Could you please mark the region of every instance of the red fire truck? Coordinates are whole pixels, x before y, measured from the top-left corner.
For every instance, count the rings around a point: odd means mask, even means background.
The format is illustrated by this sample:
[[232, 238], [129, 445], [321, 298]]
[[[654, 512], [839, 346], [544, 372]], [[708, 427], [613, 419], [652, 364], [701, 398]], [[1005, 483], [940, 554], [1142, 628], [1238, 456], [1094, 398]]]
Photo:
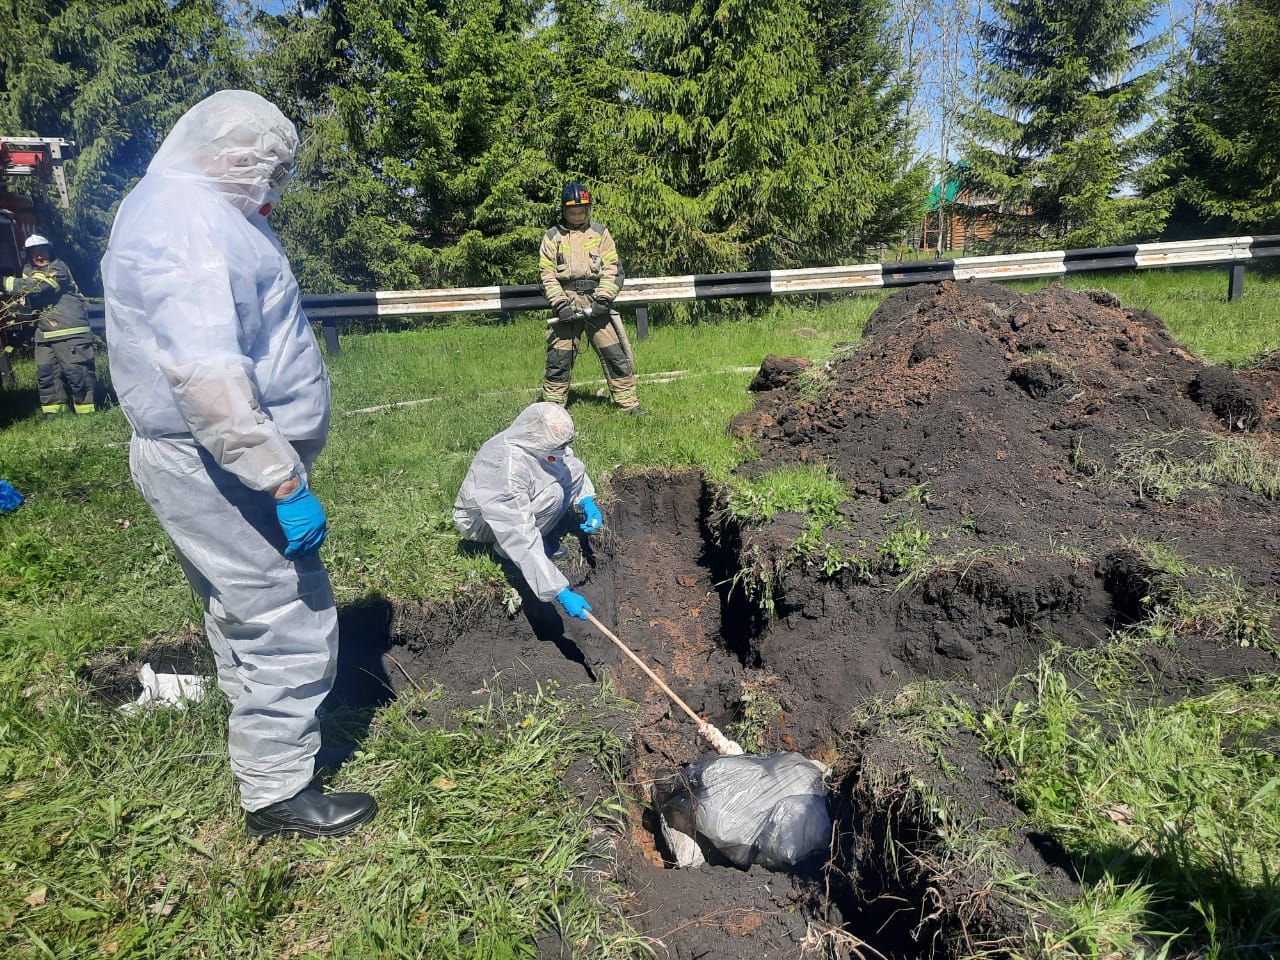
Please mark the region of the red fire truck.
[[[57, 190], [59, 207], [66, 209], [70, 203], [62, 163], [67, 154], [75, 145], [73, 141], [57, 138], [0, 136], [0, 276], [20, 274], [22, 269], [21, 251], [26, 238], [38, 231], [39, 222], [35, 204], [30, 197], [13, 192], [14, 181], [21, 177], [35, 177], [44, 182], [52, 182]], [[10, 385], [14, 379], [6, 348], [17, 339], [16, 327], [7, 327], [6, 305], [0, 302], [0, 386]]]

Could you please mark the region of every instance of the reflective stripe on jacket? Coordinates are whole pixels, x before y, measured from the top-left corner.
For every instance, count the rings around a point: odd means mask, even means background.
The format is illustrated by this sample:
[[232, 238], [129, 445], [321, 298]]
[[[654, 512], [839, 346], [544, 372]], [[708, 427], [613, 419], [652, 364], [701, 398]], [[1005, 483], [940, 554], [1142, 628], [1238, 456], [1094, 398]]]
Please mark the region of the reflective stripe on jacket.
[[5, 278], [5, 291], [23, 297], [32, 309], [39, 312], [35, 340], [39, 342], [90, 333], [84, 301], [67, 265], [62, 260], [54, 260], [39, 269], [28, 264], [21, 278]]
[[546, 232], [540, 247], [539, 266], [542, 283], [546, 297], [554, 307], [568, 298], [574, 281], [587, 281], [596, 283], [595, 292], [600, 299], [613, 300], [620, 288], [617, 250], [609, 230], [593, 220], [583, 228], [575, 229], [559, 224]]

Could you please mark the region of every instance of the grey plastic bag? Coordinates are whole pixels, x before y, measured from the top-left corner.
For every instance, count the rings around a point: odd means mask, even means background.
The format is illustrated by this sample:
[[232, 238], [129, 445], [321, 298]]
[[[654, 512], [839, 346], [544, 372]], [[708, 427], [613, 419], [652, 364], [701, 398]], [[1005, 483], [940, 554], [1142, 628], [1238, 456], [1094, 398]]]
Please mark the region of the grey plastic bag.
[[658, 794], [659, 811], [665, 822], [678, 831], [705, 839], [734, 864], [744, 869], [756, 862], [773, 869], [789, 868], [830, 845], [831, 822], [826, 803], [827, 791], [821, 766], [795, 753], [777, 753], [766, 757], [752, 756], [708, 757], [684, 768], [683, 774]]

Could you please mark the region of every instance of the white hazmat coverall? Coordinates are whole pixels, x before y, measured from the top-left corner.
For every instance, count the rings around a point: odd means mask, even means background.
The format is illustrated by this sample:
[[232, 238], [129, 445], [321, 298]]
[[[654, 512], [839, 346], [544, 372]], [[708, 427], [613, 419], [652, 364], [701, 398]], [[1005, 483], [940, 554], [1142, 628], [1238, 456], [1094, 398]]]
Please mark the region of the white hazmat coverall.
[[326, 570], [316, 553], [288, 560], [271, 490], [296, 474], [303, 480], [326, 440], [330, 408], [329, 380], [286, 256], [264, 218], [292, 167], [299, 138], [292, 123], [270, 102], [251, 92], [231, 90], [212, 95], [183, 114], [116, 215], [103, 267], [111, 376], [133, 433], [129, 455], [133, 480], [172, 541], [191, 585], [204, 601], [206, 633], [216, 659], [219, 685], [230, 701], [229, 753], [245, 810], [257, 810], [290, 797], [309, 785], [320, 740], [316, 710], [333, 686], [337, 647], [337, 611]]
[[569, 446], [575, 433], [572, 419], [562, 406], [538, 401], [521, 412], [510, 427], [486, 442], [472, 461], [454, 505], [454, 522], [465, 539], [491, 544], [519, 568], [532, 592], [541, 600], [550, 601], [569, 583], [546, 554], [542, 535], [553, 529], [571, 508], [596, 493], [584, 466]]

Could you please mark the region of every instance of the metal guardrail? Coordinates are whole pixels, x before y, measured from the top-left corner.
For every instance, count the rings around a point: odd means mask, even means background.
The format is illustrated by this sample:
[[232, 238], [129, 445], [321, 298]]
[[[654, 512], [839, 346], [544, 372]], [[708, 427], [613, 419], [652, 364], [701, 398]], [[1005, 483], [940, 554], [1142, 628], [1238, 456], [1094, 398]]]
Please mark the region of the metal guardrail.
[[[617, 299], [617, 305], [636, 309], [639, 338], [647, 337], [647, 304], [752, 296], [777, 296], [846, 292], [956, 280], [986, 279], [997, 280], [1061, 276], [1090, 271], [1158, 268], [1188, 265], [1222, 264], [1231, 267], [1228, 298], [1235, 299], [1243, 293], [1243, 267], [1246, 261], [1280, 257], [1280, 235], [1222, 238], [990, 256], [720, 274], [628, 279]], [[549, 309], [540, 284], [306, 295], [302, 299], [308, 318], [322, 322], [327, 349], [335, 353], [339, 351], [338, 324], [343, 320], [377, 317], [437, 316], [473, 313], [509, 313]], [[101, 327], [101, 305], [91, 306], [91, 322]]]

